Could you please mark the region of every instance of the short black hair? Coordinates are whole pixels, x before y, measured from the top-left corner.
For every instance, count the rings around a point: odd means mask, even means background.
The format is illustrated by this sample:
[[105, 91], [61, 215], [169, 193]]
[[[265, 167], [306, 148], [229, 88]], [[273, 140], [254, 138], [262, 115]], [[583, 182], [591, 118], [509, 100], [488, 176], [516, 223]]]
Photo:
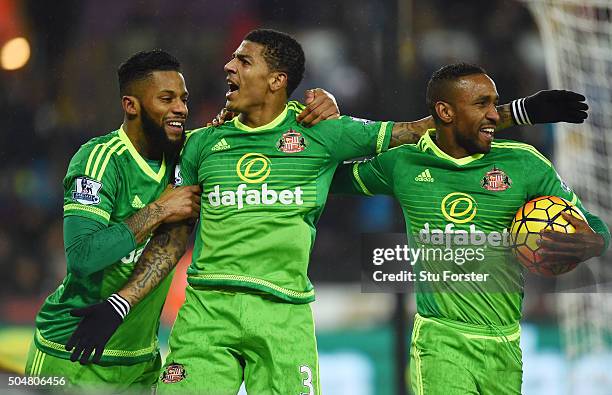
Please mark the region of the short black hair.
[[142, 51], [132, 55], [129, 59], [119, 66], [117, 71], [119, 84], [120, 95], [128, 94], [129, 88], [132, 82], [148, 78], [153, 71], [174, 71], [181, 72], [181, 67], [180, 62], [172, 55], [160, 49], [155, 49], [150, 51]]
[[250, 32], [245, 36], [244, 40], [260, 44], [264, 46], [263, 56], [269, 69], [273, 71], [281, 71], [287, 74], [287, 96], [289, 97], [298, 86], [302, 80], [305, 69], [305, 56], [302, 47], [296, 39], [285, 33], [269, 29], [257, 29]]
[[486, 74], [486, 71], [481, 67], [473, 64], [465, 63], [456, 63], [452, 64], [446, 65], [433, 73], [427, 85], [426, 102], [428, 108], [435, 121], [440, 121], [435, 110], [435, 103], [439, 101], [448, 101], [448, 95], [450, 90], [452, 89], [451, 84], [462, 77], [477, 74]]

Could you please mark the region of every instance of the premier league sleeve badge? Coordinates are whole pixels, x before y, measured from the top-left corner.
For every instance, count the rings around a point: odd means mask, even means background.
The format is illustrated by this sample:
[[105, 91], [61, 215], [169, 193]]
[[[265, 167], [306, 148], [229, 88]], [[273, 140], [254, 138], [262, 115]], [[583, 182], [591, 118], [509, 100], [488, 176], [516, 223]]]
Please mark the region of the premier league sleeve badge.
[[102, 187], [102, 183], [92, 179], [85, 177], [77, 177], [75, 181], [75, 189], [72, 194], [72, 199], [77, 202], [86, 205], [97, 205], [100, 201], [99, 192]]

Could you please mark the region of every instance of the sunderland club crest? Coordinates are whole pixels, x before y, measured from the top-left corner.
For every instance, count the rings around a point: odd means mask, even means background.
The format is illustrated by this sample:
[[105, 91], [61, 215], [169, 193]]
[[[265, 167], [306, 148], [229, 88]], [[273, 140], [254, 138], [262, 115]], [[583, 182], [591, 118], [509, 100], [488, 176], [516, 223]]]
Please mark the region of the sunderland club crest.
[[511, 187], [512, 182], [508, 175], [502, 170], [497, 168], [494, 165], [493, 169], [486, 173], [481, 182], [482, 187], [490, 191], [503, 191]]
[[172, 363], [166, 367], [162, 374], [160, 378], [162, 382], [167, 384], [174, 383], [181, 381], [186, 377], [186, 373], [183, 364]]
[[305, 139], [300, 132], [291, 129], [283, 134], [276, 144], [277, 149], [285, 153], [295, 153], [303, 151], [306, 147], [306, 143]]

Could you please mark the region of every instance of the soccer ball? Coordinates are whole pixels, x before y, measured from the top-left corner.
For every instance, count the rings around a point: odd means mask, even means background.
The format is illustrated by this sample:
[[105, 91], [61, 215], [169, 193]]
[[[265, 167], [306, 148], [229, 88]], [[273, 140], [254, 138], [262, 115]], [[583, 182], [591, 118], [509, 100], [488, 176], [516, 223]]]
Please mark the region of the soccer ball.
[[561, 216], [561, 212], [566, 212], [577, 218], [585, 220], [584, 216], [578, 208], [565, 199], [554, 196], [542, 196], [529, 201], [520, 208], [516, 214], [510, 227], [510, 232], [514, 253], [522, 264], [530, 271], [537, 274], [548, 276], [555, 276], [573, 270], [579, 262], [563, 265], [545, 263], [539, 254], [540, 246], [536, 243], [541, 237], [539, 232], [545, 229], [568, 233], [574, 233], [576, 229]]

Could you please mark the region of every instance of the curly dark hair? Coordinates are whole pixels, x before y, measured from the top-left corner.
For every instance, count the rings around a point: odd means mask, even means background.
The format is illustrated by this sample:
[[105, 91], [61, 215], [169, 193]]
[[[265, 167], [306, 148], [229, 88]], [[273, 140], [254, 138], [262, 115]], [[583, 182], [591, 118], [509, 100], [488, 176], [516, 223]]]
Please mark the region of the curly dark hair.
[[260, 44], [265, 47], [263, 55], [269, 69], [273, 71], [281, 71], [287, 74], [287, 96], [289, 97], [298, 86], [302, 80], [305, 68], [305, 56], [302, 47], [292, 36], [278, 31], [267, 29], [257, 29], [252, 31], [245, 36], [244, 40]]
[[465, 63], [456, 63], [452, 64], [446, 65], [433, 73], [427, 85], [426, 102], [428, 108], [435, 121], [440, 121], [435, 110], [435, 103], [439, 101], [448, 101], [448, 95], [452, 88], [451, 83], [455, 82], [462, 77], [477, 74], [486, 74], [486, 71], [481, 67], [476, 65]]
[[119, 66], [117, 71], [119, 84], [120, 95], [128, 94], [130, 87], [133, 82], [147, 78], [154, 71], [174, 71], [181, 72], [181, 67], [180, 62], [172, 55], [160, 49], [155, 49], [150, 51], [142, 51], [132, 55], [129, 59]]

